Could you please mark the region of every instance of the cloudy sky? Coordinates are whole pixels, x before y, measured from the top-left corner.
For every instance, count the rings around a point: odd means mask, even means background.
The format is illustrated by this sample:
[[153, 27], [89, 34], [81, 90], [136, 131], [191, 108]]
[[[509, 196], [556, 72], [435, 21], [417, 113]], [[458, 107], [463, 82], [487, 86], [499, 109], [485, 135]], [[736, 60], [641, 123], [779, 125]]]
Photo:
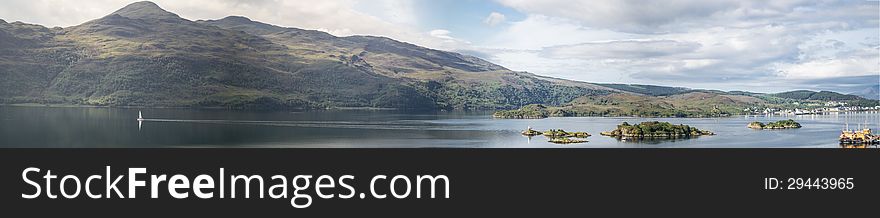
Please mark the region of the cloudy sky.
[[[873, 0], [838, 1], [834, 0], [772, 0], [676, 0], [654, 1], [620, 0], [465, 0], [449, 1], [403, 0], [154, 0], [157, 4], [188, 19], [218, 19], [230, 15], [239, 15], [276, 25], [323, 30], [339, 36], [356, 35], [380, 35], [432, 48], [462, 52], [484, 58], [514, 70], [588, 82], [649, 84], [727, 90], [773, 92], [797, 89], [831, 90], [849, 93], [880, 84], [880, 2]], [[0, 19], [52, 26], [70, 26], [103, 16], [134, 1], [128, 0], [4, 0], [0, 12]]]

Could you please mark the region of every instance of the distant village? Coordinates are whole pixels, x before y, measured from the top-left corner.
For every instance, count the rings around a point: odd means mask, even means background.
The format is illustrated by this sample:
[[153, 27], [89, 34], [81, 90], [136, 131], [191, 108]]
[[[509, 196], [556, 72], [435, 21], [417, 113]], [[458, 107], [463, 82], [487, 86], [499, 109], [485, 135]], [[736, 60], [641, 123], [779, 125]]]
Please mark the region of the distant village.
[[793, 103], [796, 107], [792, 109], [767, 108], [754, 107], [743, 109], [743, 112], [750, 114], [781, 115], [796, 115], [819, 114], [827, 114], [840, 113], [855, 112], [876, 111], [880, 111], [880, 106], [867, 107], [861, 106], [848, 106], [847, 102], [829, 101], [824, 103], [824, 105], [817, 103], [801, 104], [797, 102]]

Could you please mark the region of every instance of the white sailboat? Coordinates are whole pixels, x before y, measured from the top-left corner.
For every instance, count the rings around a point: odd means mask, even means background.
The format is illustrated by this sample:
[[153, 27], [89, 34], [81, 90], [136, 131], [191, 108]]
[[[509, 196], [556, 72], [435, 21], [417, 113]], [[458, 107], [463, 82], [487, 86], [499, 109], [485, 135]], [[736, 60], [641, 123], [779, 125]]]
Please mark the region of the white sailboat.
[[139, 111], [137, 120], [138, 122], [138, 130], [140, 131], [142, 127], [143, 121], [145, 121], [145, 120], [142, 116], [142, 115], [141, 111]]

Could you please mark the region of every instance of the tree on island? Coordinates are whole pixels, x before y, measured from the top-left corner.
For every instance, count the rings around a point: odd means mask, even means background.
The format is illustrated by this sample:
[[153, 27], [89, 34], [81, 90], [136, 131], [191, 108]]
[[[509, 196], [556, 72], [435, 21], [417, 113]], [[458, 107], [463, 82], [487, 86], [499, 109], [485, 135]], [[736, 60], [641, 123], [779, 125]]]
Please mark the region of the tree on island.
[[714, 133], [706, 130], [702, 130], [682, 124], [676, 125], [666, 122], [653, 121], [649, 122], [643, 122], [639, 124], [631, 125], [629, 123], [625, 122], [617, 126], [617, 129], [607, 132], [603, 132], [602, 135], [614, 137], [652, 138], [684, 138], [705, 135], [714, 135]]
[[789, 120], [783, 120], [775, 122], [771, 122], [765, 125], [764, 123], [758, 122], [754, 122], [750, 123], [747, 127], [749, 128], [758, 129], [782, 129], [799, 128], [803, 127], [799, 123], [791, 119], [787, 119]]

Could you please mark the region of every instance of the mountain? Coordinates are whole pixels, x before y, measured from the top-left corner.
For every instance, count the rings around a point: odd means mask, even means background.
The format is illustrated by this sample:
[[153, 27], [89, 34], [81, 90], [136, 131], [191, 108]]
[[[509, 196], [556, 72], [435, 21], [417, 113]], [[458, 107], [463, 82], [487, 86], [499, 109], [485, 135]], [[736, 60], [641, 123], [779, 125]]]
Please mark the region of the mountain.
[[158, 19], [169, 20], [173, 21], [181, 18], [175, 14], [162, 9], [156, 4], [152, 2], [147, 1], [137, 2], [128, 5], [110, 14], [112, 15], [118, 15], [124, 17], [135, 19]]
[[19, 22], [8, 23], [0, 19], [0, 97], [10, 97], [15, 96], [21, 98], [28, 96], [41, 96], [42, 92], [60, 71], [68, 65], [76, 50], [60, 42], [54, 40], [57, 30]]
[[216, 107], [240, 109], [315, 109], [349, 107], [364, 107], [443, 110], [511, 109], [533, 104], [543, 104], [571, 109], [566, 113], [581, 113], [583, 107], [597, 109], [596, 114], [667, 114], [700, 116], [743, 109], [748, 106], [766, 104], [783, 104], [798, 101], [841, 100], [859, 101], [861, 105], [873, 103], [856, 96], [829, 92], [800, 91], [775, 94], [731, 92], [633, 84], [596, 84], [546, 77], [524, 72], [517, 72], [472, 56], [426, 48], [384, 37], [366, 36], [339, 37], [320, 31], [277, 26], [238, 16], [232, 16], [217, 20], [187, 20], [151, 2], [136, 2], [103, 17], [67, 28], [47, 28], [43, 26], [0, 20], [0, 104], [28, 103], [156, 107]]
[[41, 26], [19, 23], [0, 23], [0, 78], [0, 103], [47, 103], [122, 106], [164, 106], [278, 109], [290, 108], [367, 107], [428, 109], [484, 109], [513, 108], [528, 104], [561, 104], [584, 95], [602, 95], [619, 91], [589, 83], [546, 78], [523, 72], [514, 72], [481, 59], [456, 53], [430, 49], [382, 37], [363, 36], [337, 37], [320, 31], [281, 27], [254, 21], [244, 17], [229, 17], [219, 20], [192, 21], [184, 19], [150, 2], [136, 2], [104, 17], [71, 27], [50, 29]]
[[876, 85], [878, 86], [874, 86], [868, 87], [860, 91], [852, 93], [850, 93], [850, 95], [854, 95], [862, 97], [867, 99], [880, 100], [880, 85]]
[[434, 71], [481, 72], [489, 74], [495, 71], [506, 73], [511, 73], [508, 69], [477, 58], [450, 52], [439, 51], [397, 41], [388, 38], [367, 36], [336, 37], [323, 32], [293, 28], [284, 28], [250, 20], [246, 18], [233, 16], [214, 21], [197, 21], [206, 24], [232, 30], [238, 30], [267, 39], [277, 44], [291, 48], [294, 55], [314, 59], [339, 60], [357, 65], [361, 62], [366, 62], [370, 65], [359, 66], [365, 70], [391, 77], [420, 78], [425, 75], [414, 76], [413, 73], [430, 73], [426, 71]]

